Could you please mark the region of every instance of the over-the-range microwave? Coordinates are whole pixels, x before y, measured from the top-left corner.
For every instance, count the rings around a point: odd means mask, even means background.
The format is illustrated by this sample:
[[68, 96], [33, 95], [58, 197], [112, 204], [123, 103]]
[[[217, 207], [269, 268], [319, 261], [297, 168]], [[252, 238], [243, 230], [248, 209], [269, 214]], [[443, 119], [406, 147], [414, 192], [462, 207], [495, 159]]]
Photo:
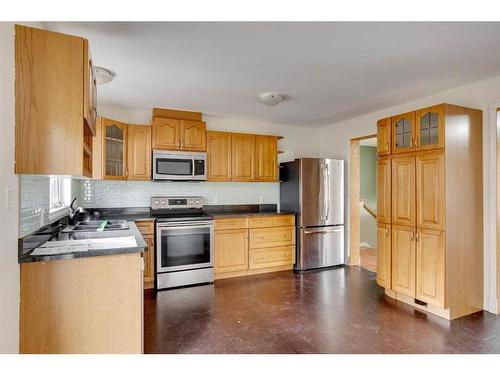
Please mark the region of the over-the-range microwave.
[[205, 181], [207, 178], [207, 154], [203, 152], [187, 152], [171, 151], [153, 150], [153, 180], [199, 181]]

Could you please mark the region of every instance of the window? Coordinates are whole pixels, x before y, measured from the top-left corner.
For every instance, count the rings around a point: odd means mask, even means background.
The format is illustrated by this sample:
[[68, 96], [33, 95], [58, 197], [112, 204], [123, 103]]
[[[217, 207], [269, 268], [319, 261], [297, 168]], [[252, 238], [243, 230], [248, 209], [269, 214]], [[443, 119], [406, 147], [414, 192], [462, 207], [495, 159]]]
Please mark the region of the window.
[[52, 213], [62, 209], [68, 207], [71, 201], [71, 179], [67, 177], [57, 176], [50, 176], [50, 203], [49, 212]]

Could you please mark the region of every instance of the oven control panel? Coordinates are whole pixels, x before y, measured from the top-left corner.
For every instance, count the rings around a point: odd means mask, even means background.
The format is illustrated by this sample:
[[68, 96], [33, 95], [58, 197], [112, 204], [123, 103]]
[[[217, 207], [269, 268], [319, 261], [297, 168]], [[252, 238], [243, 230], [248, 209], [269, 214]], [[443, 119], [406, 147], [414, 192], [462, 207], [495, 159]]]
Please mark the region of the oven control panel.
[[182, 197], [176, 196], [168, 196], [164, 197], [151, 197], [151, 209], [165, 209], [172, 208], [170, 209], [181, 208], [203, 208], [203, 198], [199, 196]]

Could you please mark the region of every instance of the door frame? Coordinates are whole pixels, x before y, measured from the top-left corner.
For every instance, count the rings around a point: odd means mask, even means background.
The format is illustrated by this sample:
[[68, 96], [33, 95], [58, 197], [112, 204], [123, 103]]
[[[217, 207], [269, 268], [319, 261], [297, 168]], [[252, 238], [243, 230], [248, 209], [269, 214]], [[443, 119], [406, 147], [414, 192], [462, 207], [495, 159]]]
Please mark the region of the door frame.
[[360, 141], [373, 138], [378, 138], [376, 133], [350, 139], [349, 162], [349, 182], [348, 186], [349, 204], [349, 249], [348, 264], [351, 266], [355, 265], [360, 266], [360, 211], [359, 207], [360, 197]]

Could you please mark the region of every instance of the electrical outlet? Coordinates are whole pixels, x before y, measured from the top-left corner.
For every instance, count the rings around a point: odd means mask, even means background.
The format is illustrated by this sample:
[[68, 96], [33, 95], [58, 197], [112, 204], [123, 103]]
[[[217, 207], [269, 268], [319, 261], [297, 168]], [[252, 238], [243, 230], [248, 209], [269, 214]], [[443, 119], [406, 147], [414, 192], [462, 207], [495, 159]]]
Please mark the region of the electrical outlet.
[[261, 194], [261, 196], [259, 196], [259, 204], [263, 204], [264, 202], [264, 198]]
[[13, 190], [9, 185], [5, 186], [5, 209], [8, 210], [12, 209], [14, 208], [13, 195]]

